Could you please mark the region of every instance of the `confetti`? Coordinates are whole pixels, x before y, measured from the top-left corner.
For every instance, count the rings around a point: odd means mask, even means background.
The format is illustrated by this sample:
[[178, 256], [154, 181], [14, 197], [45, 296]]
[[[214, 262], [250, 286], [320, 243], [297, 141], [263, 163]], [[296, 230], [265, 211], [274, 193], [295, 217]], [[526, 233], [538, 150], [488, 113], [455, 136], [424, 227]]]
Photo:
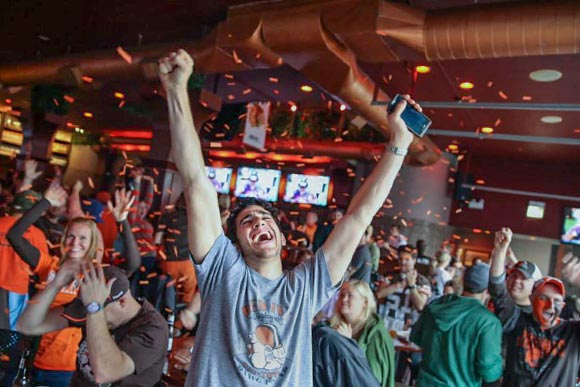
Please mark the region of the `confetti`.
[[93, 181], [91, 177], [89, 176], [87, 180], [88, 184], [91, 189], [95, 189], [95, 186]]
[[116, 49], [116, 51], [122, 59], [126, 61], [128, 64], [132, 64], [132, 59], [131, 55], [120, 46], [119, 45]]
[[508, 98], [508, 97], [503, 91], [499, 91], [498, 94], [502, 99], [507, 100]]
[[234, 59], [234, 61], [236, 64], [240, 64], [244, 62], [238, 57], [236, 50], [232, 50], [232, 54]]
[[273, 83], [278, 83], [279, 81], [279, 79], [275, 77], [271, 77], [270, 76], [269, 81]]

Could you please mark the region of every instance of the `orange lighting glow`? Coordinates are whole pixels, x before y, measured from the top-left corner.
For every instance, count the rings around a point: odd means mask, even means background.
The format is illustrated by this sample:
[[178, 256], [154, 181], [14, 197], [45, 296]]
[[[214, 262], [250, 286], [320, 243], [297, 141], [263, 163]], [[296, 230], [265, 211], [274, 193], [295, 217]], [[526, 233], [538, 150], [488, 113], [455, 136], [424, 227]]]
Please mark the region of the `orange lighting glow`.
[[111, 144], [111, 148], [130, 152], [135, 151], [144, 152], [148, 152], [151, 150], [151, 146], [149, 145], [126, 144]]
[[429, 73], [431, 70], [430, 66], [424, 65], [419, 65], [415, 67], [415, 70], [418, 72], [416, 73], [424, 74]]
[[453, 151], [454, 150], [458, 150], [458, 145], [454, 144], [450, 144], [449, 146], [448, 144], [448, 149]]
[[125, 95], [124, 94], [119, 92], [115, 92], [114, 95], [114, 97], [120, 99], [124, 99], [125, 97]]
[[467, 90], [472, 89], [474, 88], [474, 84], [470, 82], [463, 82], [458, 86], [462, 89]]
[[486, 134], [490, 134], [494, 132], [494, 129], [490, 127], [482, 127], [481, 130], [482, 133]]
[[332, 162], [332, 158], [325, 156], [317, 156], [305, 158], [301, 155], [295, 154], [280, 154], [269, 152], [271, 153], [246, 152], [242, 154], [235, 151], [223, 150], [210, 150], [209, 154], [212, 157], [216, 157], [232, 159], [242, 159], [253, 160], [260, 159], [272, 161], [282, 161], [290, 163], [319, 164], [327, 164]]
[[83, 115], [84, 117], [89, 118], [93, 118], [93, 114], [90, 112], [84, 112]]
[[305, 84], [300, 86], [300, 89], [302, 92], [309, 93], [313, 91], [313, 87]]

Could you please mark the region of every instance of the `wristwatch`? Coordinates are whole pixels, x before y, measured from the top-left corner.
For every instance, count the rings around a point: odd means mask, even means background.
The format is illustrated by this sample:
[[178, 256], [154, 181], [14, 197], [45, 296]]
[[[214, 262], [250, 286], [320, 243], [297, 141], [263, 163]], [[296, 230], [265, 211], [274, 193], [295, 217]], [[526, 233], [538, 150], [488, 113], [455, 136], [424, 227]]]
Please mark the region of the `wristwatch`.
[[408, 152], [408, 150], [409, 149], [392, 146], [389, 149], [389, 151], [399, 156], [406, 156]]
[[94, 314], [102, 310], [103, 308], [103, 306], [97, 302], [95, 301], [91, 301], [93, 302], [89, 302], [85, 307], [88, 314]]
[[410, 290], [417, 289], [417, 285], [416, 284], [414, 285], [409, 285], [405, 288]]

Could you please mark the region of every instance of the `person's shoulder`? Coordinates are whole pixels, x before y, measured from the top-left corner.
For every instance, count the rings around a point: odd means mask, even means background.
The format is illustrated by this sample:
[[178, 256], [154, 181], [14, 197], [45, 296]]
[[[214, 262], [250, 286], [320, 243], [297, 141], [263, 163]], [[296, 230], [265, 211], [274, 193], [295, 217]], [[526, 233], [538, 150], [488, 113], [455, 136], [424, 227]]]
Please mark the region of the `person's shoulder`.
[[162, 316], [160, 312], [156, 310], [154, 306], [148, 301], [144, 300], [142, 304], [142, 309], [139, 318], [135, 320], [135, 325], [140, 326], [161, 327], [167, 330], [167, 320]]

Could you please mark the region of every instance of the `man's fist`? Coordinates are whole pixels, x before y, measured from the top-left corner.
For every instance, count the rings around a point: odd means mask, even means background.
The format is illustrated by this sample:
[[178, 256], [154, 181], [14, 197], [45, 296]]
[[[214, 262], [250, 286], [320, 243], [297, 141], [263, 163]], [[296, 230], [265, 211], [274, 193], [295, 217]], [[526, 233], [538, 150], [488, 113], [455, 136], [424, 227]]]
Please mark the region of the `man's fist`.
[[512, 230], [509, 228], [504, 227], [495, 233], [495, 239], [494, 244], [496, 248], [507, 248], [511, 242], [513, 234]]
[[179, 49], [177, 52], [173, 52], [159, 60], [159, 73], [160, 79], [166, 91], [181, 89], [187, 89], [187, 83], [193, 71], [193, 66], [194, 62], [191, 56], [183, 49]]

